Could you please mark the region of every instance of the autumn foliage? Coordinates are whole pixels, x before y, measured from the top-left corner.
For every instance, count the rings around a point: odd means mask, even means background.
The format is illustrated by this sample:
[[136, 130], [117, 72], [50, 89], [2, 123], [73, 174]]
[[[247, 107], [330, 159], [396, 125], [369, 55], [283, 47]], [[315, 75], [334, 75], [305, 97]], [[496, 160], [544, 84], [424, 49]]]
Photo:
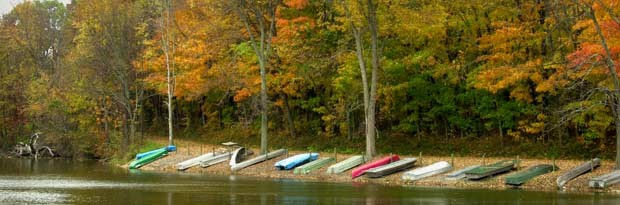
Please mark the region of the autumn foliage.
[[[175, 128], [184, 136], [208, 138], [211, 133], [255, 143], [262, 106], [259, 102], [261, 88], [260, 63], [250, 38], [260, 39], [259, 15], [274, 23], [265, 65], [269, 116], [268, 128], [277, 141], [323, 148], [336, 144], [359, 151], [363, 141], [365, 117], [359, 59], [371, 59], [372, 53], [370, 28], [367, 23], [365, 1], [331, 1], [285, 0], [277, 2], [273, 20], [262, 11], [236, 9], [232, 1], [210, 0], [172, 0], [171, 27], [163, 23], [163, 0], [102, 0], [98, 1], [75, 1], [71, 6], [54, 1], [25, 1], [0, 18], [0, 140], [14, 143], [31, 131], [42, 130], [55, 136], [58, 143], [74, 150], [100, 156], [135, 147], [142, 139], [140, 133], [160, 133], [167, 118], [164, 100], [166, 93], [166, 61], [162, 43], [167, 33], [171, 38], [171, 59], [174, 77]], [[582, 155], [589, 153], [609, 155], [612, 151], [616, 117], [612, 109], [613, 79], [606, 61], [607, 54], [589, 11], [596, 17], [615, 65], [615, 71], [620, 72], [620, 0], [524, 1], [500, 0], [492, 2], [481, 0], [397, 1], [377, 0], [379, 61], [376, 116], [379, 145], [415, 147], [431, 141], [445, 143], [462, 140], [474, 143], [492, 141], [493, 145], [525, 149], [529, 146], [549, 147], [542, 155]], [[361, 53], [356, 53], [355, 27], [360, 34]], [[244, 25], [239, 12], [255, 14]], [[471, 152], [461, 147], [451, 147], [446, 152]], [[398, 139], [403, 145], [389, 144]], [[255, 1], [262, 5], [269, 1]]]

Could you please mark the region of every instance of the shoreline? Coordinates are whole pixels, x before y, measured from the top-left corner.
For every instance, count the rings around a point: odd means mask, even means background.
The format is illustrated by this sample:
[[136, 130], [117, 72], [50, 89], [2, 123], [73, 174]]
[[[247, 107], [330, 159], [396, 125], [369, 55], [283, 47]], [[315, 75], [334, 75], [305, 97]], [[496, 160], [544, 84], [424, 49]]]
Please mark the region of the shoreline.
[[[175, 173], [179, 172], [228, 176], [241, 175], [269, 179], [290, 179], [303, 181], [349, 183], [368, 183], [392, 186], [440, 188], [489, 189], [495, 190], [518, 189], [529, 191], [561, 192], [620, 193], [620, 184], [616, 184], [604, 189], [593, 189], [588, 186], [588, 179], [613, 171], [613, 161], [602, 160], [601, 165], [593, 171], [582, 175], [568, 182], [562, 190], [558, 189], [555, 182], [556, 178], [568, 170], [584, 162], [583, 160], [555, 160], [559, 170], [535, 178], [518, 187], [504, 184], [505, 177], [538, 164], [552, 164], [552, 160], [542, 159], [522, 159], [518, 170], [486, 178], [478, 181], [462, 180], [449, 181], [443, 179], [447, 173], [475, 164], [482, 164], [483, 158], [475, 157], [454, 157], [453, 169], [448, 172], [413, 182], [406, 182], [400, 179], [403, 172], [399, 172], [380, 178], [369, 178], [362, 176], [354, 179], [350, 177], [351, 170], [338, 174], [326, 174], [327, 166], [323, 167], [308, 174], [293, 174], [293, 170], [279, 171], [273, 167], [274, 163], [285, 158], [286, 155], [275, 158], [247, 167], [232, 174], [228, 163], [220, 163], [207, 168], [196, 166], [183, 171], [176, 170], [175, 164], [222, 147], [220, 146], [190, 142], [180, 143], [176, 151], [163, 158], [144, 166], [139, 170], [167, 173]], [[452, 156], [423, 156], [416, 163], [412, 170], [439, 161], [452, 162]], [[486, 164], [510, 158], [489, 157], [484, 159]], [[353, 155], [349, 154], [337, 154], [337, 163]], [[320, 157], [334, 157], [334, 153], [319, 152]], [[305, 151], [289, 150], [288, 157]], [[418, 156], [398, 155], [402, 158]], [[128, 167], [129, 162], [120, 166], [124, 168]], [[253, 147], [251, 149], [256, 153], [258, 149]], [[376, 159], [386, 155], [379, 155]], [[256, 154], [248, 157], [253, 158]]]

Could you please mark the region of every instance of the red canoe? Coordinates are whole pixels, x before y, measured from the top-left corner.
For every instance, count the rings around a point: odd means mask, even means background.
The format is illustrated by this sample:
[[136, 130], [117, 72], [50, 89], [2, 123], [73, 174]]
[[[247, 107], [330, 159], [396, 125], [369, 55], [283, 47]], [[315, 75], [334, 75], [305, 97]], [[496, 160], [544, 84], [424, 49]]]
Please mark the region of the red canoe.
[[390, 155], [392, 156], [385, 157], [375, 161], [368, 163], [365, 164], [352, 170], [351, 176], [354, 178], [361, 176], [366, 170], [380, 166], [388, 164], [392, 162], [398, 161], [400, 159], [398, 155]]

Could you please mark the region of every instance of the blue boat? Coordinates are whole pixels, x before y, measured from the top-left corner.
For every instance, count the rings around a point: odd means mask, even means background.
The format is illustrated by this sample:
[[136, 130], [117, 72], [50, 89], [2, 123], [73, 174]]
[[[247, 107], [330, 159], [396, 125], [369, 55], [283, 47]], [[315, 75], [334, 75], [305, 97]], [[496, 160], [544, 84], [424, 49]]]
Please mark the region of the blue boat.
[[299, 154], [285, 159], [277, 162], [275, 163], [275, 167], [279, 170], [288, 170], [292, 169], [296, 167], [315, 160], [318, 158], [319, 154], [317, 153], [306, 153], [302, 154]]

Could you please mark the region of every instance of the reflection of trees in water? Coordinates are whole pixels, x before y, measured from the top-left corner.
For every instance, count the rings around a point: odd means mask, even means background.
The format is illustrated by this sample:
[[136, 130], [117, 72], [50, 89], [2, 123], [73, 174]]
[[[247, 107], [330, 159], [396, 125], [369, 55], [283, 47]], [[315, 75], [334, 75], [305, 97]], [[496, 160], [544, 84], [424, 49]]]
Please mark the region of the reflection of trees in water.
[[378, 191], [379, 191], [378, 186], [366, 186], [365, 190], [366, 200], [366, 205], [372, 205], [376, 204], [376, 195]]
[[173, 205], [173, 193], [171, 192], [167, 192], [167, 205]]

